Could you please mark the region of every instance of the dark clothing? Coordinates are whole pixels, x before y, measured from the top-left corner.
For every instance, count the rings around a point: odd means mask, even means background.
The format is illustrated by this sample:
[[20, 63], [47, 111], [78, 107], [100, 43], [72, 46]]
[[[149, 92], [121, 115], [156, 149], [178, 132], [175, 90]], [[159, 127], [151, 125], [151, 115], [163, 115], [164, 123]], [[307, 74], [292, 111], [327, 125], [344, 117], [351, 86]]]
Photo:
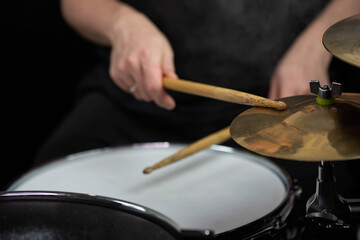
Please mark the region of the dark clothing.
[[[309, 23], [325, 5], [327, 1], [310, 1], [302, 2], [295, 0], [262, 1], [230, 0], [178, 0], [174, 1], [162, 0], [147, 1], [143, 0], [126, 1], [148, 16], [168, 38], [173, 48], [175, 57], [176, 72], [180, 78], [238, 90], [266, 97], [272, 72], [278, 61], [296, 37]], [[109, 49], [101, 48], [100, 55], [104, 62], [86, 76], [80, 87], [80, 93], [78, 102], [65, 121], [53, 135], [38, 155], [37, 161], [40, 162], [88, 149], [147, 141], [165, 141], [190, 142], [230, 125], [231, 121], [247, 107], [235, 104], [169, 91], [176, 101], [177, 105], [174, 111], [167, 111], [159, 108], [153, 103], [140, 102], [114, 85], [108, 74]]]

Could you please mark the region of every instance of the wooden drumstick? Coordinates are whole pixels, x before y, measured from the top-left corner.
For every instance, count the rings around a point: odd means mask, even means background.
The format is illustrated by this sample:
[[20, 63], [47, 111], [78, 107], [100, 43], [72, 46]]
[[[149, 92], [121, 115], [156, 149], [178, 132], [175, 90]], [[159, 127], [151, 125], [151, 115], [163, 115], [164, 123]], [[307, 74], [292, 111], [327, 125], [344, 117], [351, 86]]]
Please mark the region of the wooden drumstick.
[[163, 80], [163, 86], [167, 89], [173, 90], [200, 96], [207, 97], [228, 102], [261, 107], [274, 108], [279, 110], [283, 110], [287, 108], [286, 104], [281, 101], [276, 101], [265, 98], [255, 95], [235, 90], [194, 82], [185, 80], [164, 77]]
[[209, 147], [214, 144], [218, 144], [224, 142], [229, 139], [231, 138], [229, 130], [229, 126], [223, 129], [203, 138], [195, 142], [184, 148], [172, 155], [166, 158], [150, 167], [144, 168], [143, 173], [147, 174], [151, 172], [156, 169], [163, 167], [180, 160], [186, 157], [202, 150]]

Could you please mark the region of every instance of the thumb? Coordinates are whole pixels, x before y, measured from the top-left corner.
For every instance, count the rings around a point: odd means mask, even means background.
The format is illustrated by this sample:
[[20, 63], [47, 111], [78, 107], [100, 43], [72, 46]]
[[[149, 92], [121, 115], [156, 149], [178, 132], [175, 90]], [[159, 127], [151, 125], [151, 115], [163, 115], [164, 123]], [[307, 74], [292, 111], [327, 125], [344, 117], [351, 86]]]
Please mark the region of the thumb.
[[167, 77], [174, 78], [178, 78], [178, 77], [175, 71], [174, 56], [171, 47], [165, 47], [165, 48], [163, 52], [163, 59], [162, 63], [163, 75]]
[[[178, 78], [177, 74], [175, 72], [172, 50], [168, 48], [168, 51], [164, 51], [162, 57], [162, 62], [161, 66], [162, 70], [162, 77]], [[176, 104], [175, 100], [166, 92], [164, 88], [163, 87], [158, 98], [157, 104], [161, 107], [168, 110], [171, 110], [175, 108]]]

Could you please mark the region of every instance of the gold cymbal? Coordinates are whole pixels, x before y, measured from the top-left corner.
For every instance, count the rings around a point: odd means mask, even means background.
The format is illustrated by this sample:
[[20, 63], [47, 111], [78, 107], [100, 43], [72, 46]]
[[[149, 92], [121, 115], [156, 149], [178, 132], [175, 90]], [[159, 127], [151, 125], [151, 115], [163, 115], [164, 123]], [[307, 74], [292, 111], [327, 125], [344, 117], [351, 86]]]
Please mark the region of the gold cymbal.
[[333, 25], [328, 29], [326, 31], [323, 36], [323, 43], [326, 49], [335, 56], [340, 59], [355, 66], [360, 67], [360, 14], [345, 19], [338, 22]]
[[329, 106], [321, 106], [316, 103], [316, 95], [302, 95], [280, 99], [287, 104], [288, 108], [284, 111], [255, 107], [248, 109], [236, 117], [231, 124], [230, 129], [230, 133], [233, 139], [240, 145], [259, 154], [272, 157], [292, 160], [305, 161], [328, 161], [341, 160], [360, 159], [360, 94], [354, 93], [343, 93], [343, 95], [335, 98], [335, 102]]

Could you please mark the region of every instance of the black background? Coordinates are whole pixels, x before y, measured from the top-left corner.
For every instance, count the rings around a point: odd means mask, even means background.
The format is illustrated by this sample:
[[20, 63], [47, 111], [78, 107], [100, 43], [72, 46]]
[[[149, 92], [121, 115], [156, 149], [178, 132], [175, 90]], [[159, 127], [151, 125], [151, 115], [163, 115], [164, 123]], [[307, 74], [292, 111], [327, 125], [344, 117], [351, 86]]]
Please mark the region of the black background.
[[64, 116], [71, 108], [77, 83], [86, 70], [94, 64], [96, 60], [94, 56], [94, 46], [79, 36], [67, 26], [61, 15], [58, 1], [50, 0], [24, 1], [13, 1], [2, 7], [4, 22], [1, 36], [2, 76], [2, 109], [3, 127], [0, 187], [5, 188], [10, 182], [30, 168], [37, 150]]

